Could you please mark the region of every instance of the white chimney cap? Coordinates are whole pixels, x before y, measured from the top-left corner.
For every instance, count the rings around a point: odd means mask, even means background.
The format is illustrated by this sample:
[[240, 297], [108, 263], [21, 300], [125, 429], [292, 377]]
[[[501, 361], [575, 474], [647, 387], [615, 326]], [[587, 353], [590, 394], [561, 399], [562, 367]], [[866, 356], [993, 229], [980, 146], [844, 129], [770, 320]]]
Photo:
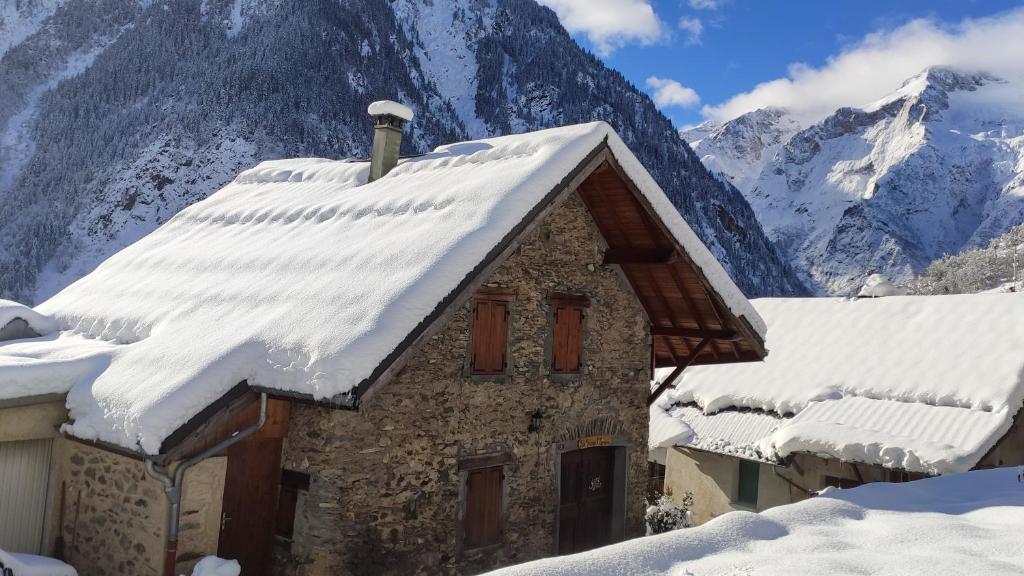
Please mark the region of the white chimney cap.
[[397, 117], [405, 121], [411, 121], [414, 115], [413, 111], [408, 107], [396, 102], [388, 100], [383, 100], [371, 103], [368, 108], [368, 112], [370, 116], [391, 115]]

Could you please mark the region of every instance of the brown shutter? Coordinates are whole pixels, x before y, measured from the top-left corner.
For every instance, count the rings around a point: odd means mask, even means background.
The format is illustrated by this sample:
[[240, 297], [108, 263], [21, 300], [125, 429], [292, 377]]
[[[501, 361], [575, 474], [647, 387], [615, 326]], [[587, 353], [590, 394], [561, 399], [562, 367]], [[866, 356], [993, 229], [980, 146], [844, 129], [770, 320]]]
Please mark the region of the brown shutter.
[[503, 469], [499, 466], [472, 470], [468, 472], [467, 481], [465, 519], [465, 547], [473, 548], [500, 543]]
[[564, 305], [555, 308], [554, 331], [552, 341], [552, 367], [555, 372], [578, 372], [581, 366], [583, 321], [583, 309], [577, 306]]
[[481, 300], [476, 303], [472, 345], [473, 349], [472, 368], [475, 373], [503, 373], [507, 364], [508, 302]]

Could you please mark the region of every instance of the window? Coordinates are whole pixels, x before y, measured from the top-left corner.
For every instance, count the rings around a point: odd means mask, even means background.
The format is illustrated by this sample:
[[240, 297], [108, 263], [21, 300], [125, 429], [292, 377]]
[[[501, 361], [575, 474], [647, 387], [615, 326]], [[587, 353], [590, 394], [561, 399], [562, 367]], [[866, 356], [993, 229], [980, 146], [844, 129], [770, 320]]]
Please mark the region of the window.
[[502, 535], [503, 493], [505, 476], [504, 465], [511, 461], [511, 455], [506, 452], [468, 458], [460, 461], [460, 469], [465, 473], [465, 484], [463, 522], [463, 548], [472, 549], [500, 544]]
[[275, 522], [275, 534], [280, 537], [291, 540], [294, 532], [294, 523], [297, 506], [298, 492], [308, 490], [310, 481], [309, 475], [291, 470], [282, 470], [282, 475], [279, 490], [278, 504]]
[[666, 466], [655, 462], [648, 462], [648, 475], [647, 498], [650, 502], [656, 500], [665, 493], [664, 488], [666, 472]]
[[582, 365], [583, 339], [583, 323], [585, 316], [584, 309], [590, 304], [585, 296], [555, 293], [548, 296], [553, 310], [553, 329], [551, 349], [551, 368], [554, 373], [578, 373]]
[[759, 474], [759, 463], [746, 460], [739, 460], [739, 480], [738, 493], [736, 501], [738, 503], [753, 506], [757, 505]]
[[476, 297], [472, 342], [471, 371], [475, 374], [503, 374], [507, 368], [509, 306], [513, 295], [508, 292], [493, 290], [480, 291]]

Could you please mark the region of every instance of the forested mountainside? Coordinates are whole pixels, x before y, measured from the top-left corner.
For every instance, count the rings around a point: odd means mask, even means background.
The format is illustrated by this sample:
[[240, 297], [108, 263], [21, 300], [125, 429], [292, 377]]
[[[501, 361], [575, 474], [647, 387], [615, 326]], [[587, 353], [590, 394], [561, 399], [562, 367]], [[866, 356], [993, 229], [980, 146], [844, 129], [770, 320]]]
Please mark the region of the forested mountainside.
[[945, 256], [931, 263], [925, 271], [908, 283], [910, 291], [917, 294], [948, 294], [971, 293], [986, 291], [1017, 291], [1024, 292], [1024, 224], [1013, 228], [1007, 233], [992, 240], [987, 246], [965, 250], [959, 254]]
[[372, 123], [365, 112], [368, 102], [387, 97], [410, 105], [417, 113], [404, 141], [405, 153], [423, 152], [441, 143], [601, 119], [610, 122], [653, 174], [689, 222], [749, 296], [796, 294], [805, 290], [762, 231], [748, 203], [734, 187], [720, 183], [703, 166], [648, 97], [580, 47], [564, 31], [553, 12], [529, 0], [314, 0], [299, 2], [259, 0], [33, 0], [0, 13], [0, 296], [37, 303], [92, 269], [98, 262], [155, 228], [185, 206], [217, 190], [241, 170], [265, 159], [298, 156], [367, 157], [372, 137]]
[[785, 109], [756, 110], [723, 124], [706, 124], [683, 133], [707, 166], [743, 191], [770, 237], [809, 287], [820, 293], [842, 295], [853, 294], [870, 272], [884, 273], [898, 282], [907, 282], [941, 256], [983, 246], [1024, 219], [1024, 84], [1020, 80], [999, 78], [987, 73], [935, 67], [908, 80], [894, 93], [861, 109], [843, 108], [811, 126], [801, 126]]

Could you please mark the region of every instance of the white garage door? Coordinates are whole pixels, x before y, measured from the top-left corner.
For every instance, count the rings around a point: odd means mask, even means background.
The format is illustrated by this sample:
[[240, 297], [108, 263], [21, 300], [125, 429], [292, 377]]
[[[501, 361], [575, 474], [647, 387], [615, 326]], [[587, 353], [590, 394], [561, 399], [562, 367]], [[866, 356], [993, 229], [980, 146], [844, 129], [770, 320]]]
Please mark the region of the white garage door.
[[51, 438], [26, 441], [0, 442], [0, 548], [11, 552], [40, 553], [44, 523], [50, 462]]

